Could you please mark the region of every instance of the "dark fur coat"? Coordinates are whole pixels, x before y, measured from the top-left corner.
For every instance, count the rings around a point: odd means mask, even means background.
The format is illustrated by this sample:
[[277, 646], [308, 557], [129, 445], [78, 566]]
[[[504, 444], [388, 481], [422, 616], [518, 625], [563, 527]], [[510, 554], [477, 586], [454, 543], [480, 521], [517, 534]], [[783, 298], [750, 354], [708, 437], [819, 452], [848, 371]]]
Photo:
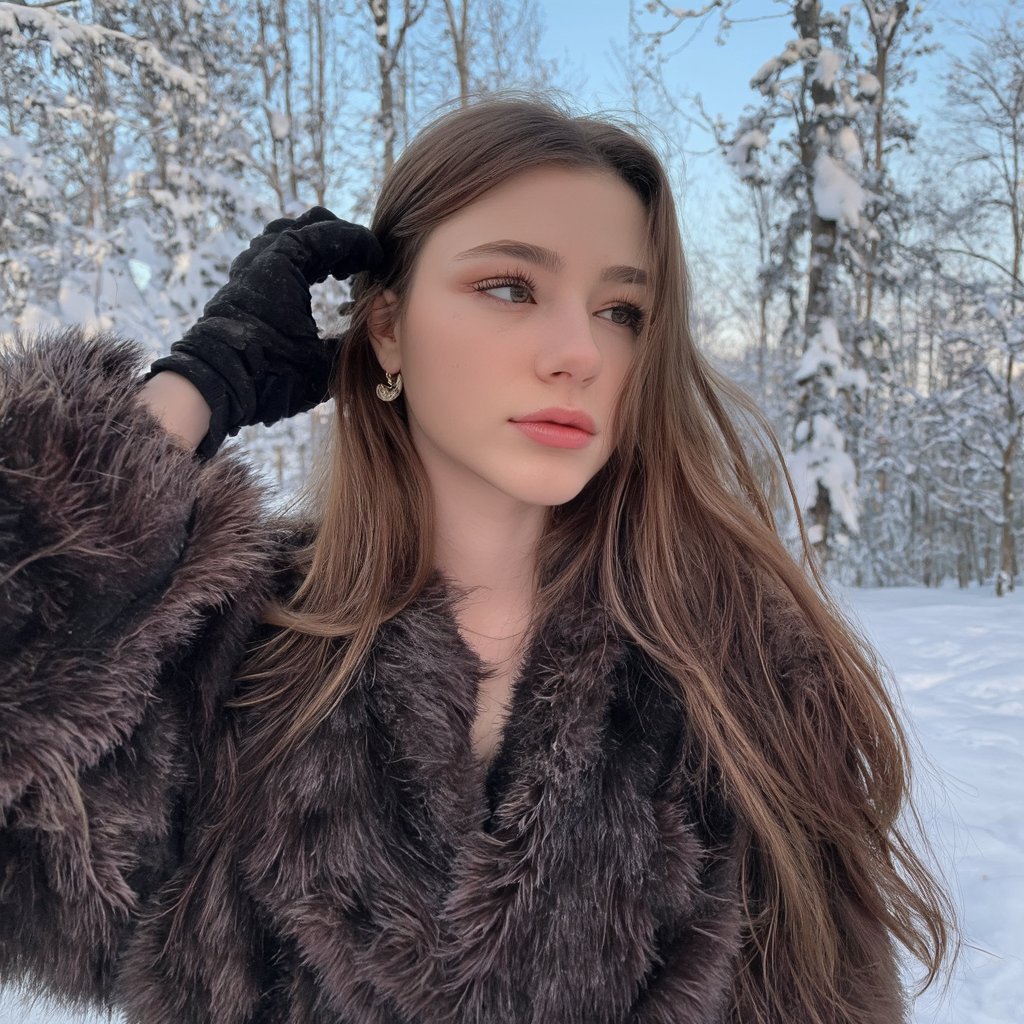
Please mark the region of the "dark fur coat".
[[[684, 767], [685, 721], [680, 705], [599, 607], [569, 606], [535, 643], [515, 690], [502, 746], [486, 772], [475, 760], [468, 740], [483, 668], [456, 628], [448, 582], [438, 574], [413, 606], [384, 625], [351, 694], [305, 745], [271, 771], [246, 824], [206, 858], [202, 841], [220, 783], [233, 771], [248, 719], [223, 707], [265, 598], [288, 584], [281, 554], [294, 539], [268, 513], [266, 494], [245, 462], [225, 451], [205, 465], [177, 446], [135, 398], [145, 356], [133, 342], [71, 329], [17, 343], [0, 357], [0, 976], [78, 1001], [116, 1007], [138, 1024], [712, 1024], [726, 1020], [741, 936], [734, 821], [721, 807], [695, 804]], [[903, 1019], [891, 948], [882, 939], [873, 975], [860, 979], [874, 994], [877, 1024]], [[199, 909], [179, 934], [169, 934], [169, 907], [185, 885], [194, 886]], [[799, 672], [790, 637], [778, 642], [779, 670]]]

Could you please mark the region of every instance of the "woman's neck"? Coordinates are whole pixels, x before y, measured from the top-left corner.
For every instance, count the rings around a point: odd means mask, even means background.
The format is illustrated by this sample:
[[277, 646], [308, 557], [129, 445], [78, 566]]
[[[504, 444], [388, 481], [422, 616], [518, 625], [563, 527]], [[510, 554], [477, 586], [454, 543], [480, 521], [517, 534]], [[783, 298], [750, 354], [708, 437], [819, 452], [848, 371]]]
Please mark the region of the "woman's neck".
[[434, 563], [459, 586], [471, 590], [459, 605], [473, 620], [493, 626], [505, 621], [514, 622], [528, 615], [536, 594], [535, 576], [537, 547], [543, 526], [545, 508], [529, 509], [526, 516], [519, 507], [518, 515], [490, 516], [459, 510], [458, 515], [444, 513], [443, 509], [438, 510], [434, 549]]

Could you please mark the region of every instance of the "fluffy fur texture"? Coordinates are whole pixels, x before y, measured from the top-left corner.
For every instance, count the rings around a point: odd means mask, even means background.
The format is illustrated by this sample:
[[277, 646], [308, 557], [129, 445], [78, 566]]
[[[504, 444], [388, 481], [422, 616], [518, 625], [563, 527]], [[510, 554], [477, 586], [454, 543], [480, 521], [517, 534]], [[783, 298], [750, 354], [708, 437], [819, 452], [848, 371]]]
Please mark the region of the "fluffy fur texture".
[[[449, 582], [438, 573], [416, 603], [381, 628], [371, 655], [342, 705], [301, 748], [277, 765], [232, 843], [210, 850], [203, 832], [238, 762], [252, 711], [228, 711], [222, 706], [267, 595], [289, 584], [281, 556], [291, 537], [267, 512], [265, 495], [245, 463], [225, 452], [204, 465], [174, 444], [135, 398], [145, 355], [128, 340], [70, 330], [16, 342], [0, 359], [0, 978], [17, 980], [71, 1000], [116, 1007], [138, 1024], [713, 1024], [724, 1022], [741, 938], [738, 883], [730, 815], [693, 799], [681, 705], [600, 608], [580, 600], [537, 638], [516, 687], [501, 748], [486, 771], [475, 759], [469, 739], [483, 667], [457, 631]], [[197, 886], [199, 911], [174, 933], [168, 911], [184, 885]]]

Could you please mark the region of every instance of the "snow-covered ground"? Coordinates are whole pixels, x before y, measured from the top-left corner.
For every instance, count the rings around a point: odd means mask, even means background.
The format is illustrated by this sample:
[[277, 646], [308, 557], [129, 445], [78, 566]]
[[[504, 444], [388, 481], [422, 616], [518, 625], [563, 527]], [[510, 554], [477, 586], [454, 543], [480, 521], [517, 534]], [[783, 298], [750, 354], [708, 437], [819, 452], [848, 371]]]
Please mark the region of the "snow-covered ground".
[[858, 590], [837, 588], [837, 593], [891, 667], [898, 682], [918, 751], [916, 790], [919, 806], [939, 861], [961, 909], [964, 937], [962, 959], [943, 1000], [930, 991], [917, 1001], [915, 1024], [1019, 1024], [1024, 1018], [1024, 589], [1000, 600], [988, 589], [961, 591], [954, 586], [941, 589], [903, 588]]
[[[919, 804], [941, 867], [950, 881], [963, 916], [965, 947], [959, 967], [944, 998], [930, 992], [916, 1002], [915, 1024], [1016, 1024], [1024, 1019], [1024, 590], [1000, 600], [988, 590], [903, 588], [866, 590], [836, 589], [850, 616], [858, 622], [896, 674], [918, 752], [916, 789]], [[39, 1004], [33, 1009], [10, 997], [0, 1001], [0, 1024], [93, 1024], [102, 1018], [66, 1014]]]

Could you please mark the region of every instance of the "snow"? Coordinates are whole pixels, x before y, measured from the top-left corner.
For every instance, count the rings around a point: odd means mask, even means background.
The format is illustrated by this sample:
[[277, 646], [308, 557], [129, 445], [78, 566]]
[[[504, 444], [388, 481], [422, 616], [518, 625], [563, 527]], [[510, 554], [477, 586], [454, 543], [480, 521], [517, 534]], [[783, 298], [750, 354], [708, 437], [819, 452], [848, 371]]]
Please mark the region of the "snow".
[[25, 331], [39, 331], [51, 328], [59, 328], [65, 326], [65, 322], [60, 317], [55, 315], [48, 310], [33, 302], [26, 302], [19, 317], [19, 324]]
[[752, 89], [763, 91], [767, 91], [778, 87], [778, 82], [773, 84], [769, 81], [779, 75], [784, 69], [792, 66], [805, 57], [813, 57], [818, 53], [819, 41], [813, 38], [797, 38], [788, 42], [784, 50], [779, 56], [764, 63], [752, 77], [749, 84]]
[[813, 197], [816, 210], [820, 218], [827, 221], [841, 222], [855, 230], [860, 224], [860, 214], [865, 202], [865, 192], [861, 185], [842, 163], [826, 152], [819, 152], [814, 164], [813, 175]]
[[204, 81], [166, 59], [156, 47], [144, 40], [134, 39], [125, 33], [99, 25], [83, 24], [54, 10], [0, 2], [0, 36], [6, 36], [8, 43], [19, 46], [27, 45], [30, 36], [47, 39], [53, 60], [66, 60], [78, 69], [84, 66], [82, 52], [96, 52], [115, 73], [128, 73], [128, 65], [106, 52], [113, 46], [123, 46], [133, 61], [139, 62], [160, 78], [167, 88], [184, 90], [201, 102], [205, 101], [206, 89]]
[[291, 129], [291, 122], [287, 115], [283, 112], [272, 108], [268, 113], [270, 120], [270, 127], [272, 136], [275, 141], [281, 141], [287, 138]]
[[834, 375], [839, 367], [843, 365], [844, 357], [842, 346], [840, 342], [836, 323], [833, 318], [827, 317], [820, 321], [818, 333], [809, 339], [801, 360], [794, 374], [794, 383], [801, 384], [815, 376], [823, 369]]
[[848, 125], [841, 128], [836, 135], [836, 142], [846, 164], [858, 170], [862, 168], [863, 157], [857, 132]]
[[[844, 389], [864, 391], [868, 385], [868, 379], [864, 370], [843, 365], [846, 360], [835, 319], [826, 317], [821, 319], [817, 333], [809, 341], [793, 377], [795, 384], [803, 384], [824, 371], [831, 379], [830, 398], [835, 396], [836, 391]], [[798, 431], [796, 441], [802, 441], [806, 435], [806, 431]]]
[[[854, 533], [858, 531], [858, 504], [856, 468], [845, 448], [845, 439], [833, 420], [819, 412], [812, 416], [813, 430], [811, 434], [806, 420], [798, 423], [795, 432], [798, 449], [787, 456], [787, 464], [801, 508], [808, 509], [816, 504], [819, 484], [828, 492], [832, 509], [845, 523], [848, 530]], [[817, 543], [824, 539], [820, 536], [821, 528], [818, 524], [807, 524], [807, 530], [811, 543]]]
[[940, 589], [908, 588], [868, 589], [834, 588], [893, 670], [914, 738], [924, 754], [917, 757], [916, 798], [943, 872], [953, 883], [953, 894], [962, 912], [965, 951], [946, 999], [930, 993], [917, 1001], [916, 1024], [1008, 1024], [1020, 1021], [1024, 987], [1024, 925], [1021, 912], [1024, 907], [1024, 769], [1024, 592], [996, 599], [990, 587], [962, 591], [951, 585]]
[[[949, 879], [963, 918], [965, 949], [947, 994], [928, 992], [915, 1003], [914, 1024], [1013, 1024], [1020, 1021], [1024, 990], [1024, 799], [1024, 591], [998, 600], [989, 587], [855, 589], [836, 586], [832, 590], [848, 617], [878, 650], [892, 671], [916, 753], [916, 798], [941, 870]], [[100, 1024], [106, 1017], [64, 1013], [42, 1004], [33, 1009], [9, 995], [0, 1001], [0, 1024]]]
[[869, 72], [863, 72], [858, 77], [857, 83], [859, 93], [868, 99], [872, 99], [880, 93], [881, 89], [881, 85], [879, 79], [873, 74]]
[[835, 80], [841, 66], [841, 59], [838, 53], [830, 48], [822, 47], [818, 53], [816, 67], [812, 79], [820, 82], [825, 89], [832, 89], [835, 85]]
[[736, 139], [726, 154], [725, 159], [730, 164], [741, 179], [752, 178], [757, 172], [757, 165], [752, 159], [753, 152], [766, 148], [768, 142], [768, 138], [765, 132], [758, 128], [743, 131]]
[[888, 7], [882, 4], [865, 4], [874, 32], [883, 37], [889, 37], [892, 31], [892, 27], [895, 16], [894, 4]]
[[57, 191], [47, 180], [42, 172], [42, 163], [36, 155], [28, 141], [21, 135], [2, 135], [0, 139], [0, 183], [12, 191], [19, 190], [27, 199], [41, 201], [59, 199]]

